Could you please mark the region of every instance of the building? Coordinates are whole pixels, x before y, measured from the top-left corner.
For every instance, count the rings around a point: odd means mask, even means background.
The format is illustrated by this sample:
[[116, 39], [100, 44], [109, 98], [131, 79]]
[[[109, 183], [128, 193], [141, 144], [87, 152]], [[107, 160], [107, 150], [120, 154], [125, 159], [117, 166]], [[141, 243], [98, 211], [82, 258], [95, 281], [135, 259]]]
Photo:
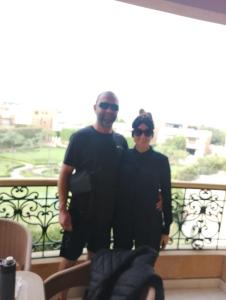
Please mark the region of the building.
[[52, 130], [54, 115], [56, 114], [52, 111], [44, 109], [35, 109], [32, 113], [32, 125], [36, 127], [39, 127], [45, 129]]
[[7, 127], [5, 128], [12, 127], [15, 123], [15, 104], [11, 102], [4, 102], [0, 104], [0, 127]]
[[196, 127], [197, 126], [192, 126], [185, 124], [180, 123], [176, 123], [170, 122], [172, 123], [164, 123], [160, 125], [159, 126], [156, 130], [156, 143], [159, 144], [166, 142], [167, 139], [177, 136], [181, 136], [185, 137], [186, 143], [186, 149], [189, 153], [198, 157], [201, 157], [210, 153], [210, 146], [212, 134], [212, 132], [208, 130], [201, 130]]

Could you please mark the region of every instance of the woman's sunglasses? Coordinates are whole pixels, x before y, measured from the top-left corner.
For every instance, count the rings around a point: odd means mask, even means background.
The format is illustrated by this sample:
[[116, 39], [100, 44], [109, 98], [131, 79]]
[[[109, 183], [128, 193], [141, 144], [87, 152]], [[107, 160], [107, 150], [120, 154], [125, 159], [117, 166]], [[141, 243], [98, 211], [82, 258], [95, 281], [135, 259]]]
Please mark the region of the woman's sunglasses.
[[99, 105], [100, 108], [104, 110], [107, 110], [109, 108], [113, 111], [117, 111], [119, 110], [119, 106], [117, 104], [105, 102], [100, 102]]
[[141, 136], [143, 133], [146, 137], [150, 137], [152, 134], [153, 133], [151, 129], [147, 129], [143, 130], [138, 128], [136, 130], [135, 128], [132, 132], [132, 136]]

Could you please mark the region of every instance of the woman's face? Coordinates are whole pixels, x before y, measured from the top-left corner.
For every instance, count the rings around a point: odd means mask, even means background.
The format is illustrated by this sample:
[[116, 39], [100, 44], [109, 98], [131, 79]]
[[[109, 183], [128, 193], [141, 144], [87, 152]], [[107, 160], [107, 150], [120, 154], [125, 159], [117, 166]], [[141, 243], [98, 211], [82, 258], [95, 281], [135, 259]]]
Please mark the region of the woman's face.
[[149, 147], [150, 141], [152, 137], [152, 133], [150, 129], [144, 124], [140, 124], [134, 131], [133, 136], [136, 148], [144, 151], [148, 149]]

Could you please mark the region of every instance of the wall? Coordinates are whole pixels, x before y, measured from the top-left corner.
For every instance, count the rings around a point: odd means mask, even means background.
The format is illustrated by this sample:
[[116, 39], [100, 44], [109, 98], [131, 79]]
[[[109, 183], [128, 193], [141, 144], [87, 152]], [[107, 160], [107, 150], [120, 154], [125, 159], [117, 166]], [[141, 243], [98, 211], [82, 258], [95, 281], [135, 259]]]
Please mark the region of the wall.
[[[222, 278], [223, 281], [226, 282], [226, 251], [166, 251], [161, 253], [157, 261], [156, 266], [156, 272], [164, 279], [189, 279], [200, 278], [204, 279], [213, 278]], [[58, 270], [59, 258], [48, 258], [44, 259], [33, 259], [32, 264], [32, 271], [40, 275], [44, 279]], [[81, 257], [81, 261], [85, 259], [85, 257]]]

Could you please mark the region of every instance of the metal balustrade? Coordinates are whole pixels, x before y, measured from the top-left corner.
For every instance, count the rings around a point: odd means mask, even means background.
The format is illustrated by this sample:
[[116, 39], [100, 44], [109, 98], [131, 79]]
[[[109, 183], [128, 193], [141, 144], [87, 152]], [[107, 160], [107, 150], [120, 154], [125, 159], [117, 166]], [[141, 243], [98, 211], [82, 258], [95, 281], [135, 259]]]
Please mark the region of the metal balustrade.
[[[201, 250], [207, 250], [226, 249], [226, 214], [225, 210], [226, 194], [226, 185], [217, 185], [182, 182], [172, 182], [172, 194], [173, 224], [171, 225], [170, 240], [167, 250], [186, 250], [190, 249]], [[0, 179], [0, 217], [15, 220], [24, 224], [31, 230], [33, 237], [33, 257], [49, 257], [58, 256], [62, 233], [61, 228], [58, 222], [58, 206], [57, 183], [57, 179], [25, 179], [21, 180], [7, 179]]]
[[226, 185], [217, 185], [193, 183], [178, 183], [174, 182], [172, 185], [172, 198], [173, 218], [173, 222], [170, 233], [170, 244], [168, 249], [175, 249], [182, 250], [186, 249], [209, 250], [226, 249], [226, 225], [225, 227], [226, 219], [225, 205], [226, 197]]

